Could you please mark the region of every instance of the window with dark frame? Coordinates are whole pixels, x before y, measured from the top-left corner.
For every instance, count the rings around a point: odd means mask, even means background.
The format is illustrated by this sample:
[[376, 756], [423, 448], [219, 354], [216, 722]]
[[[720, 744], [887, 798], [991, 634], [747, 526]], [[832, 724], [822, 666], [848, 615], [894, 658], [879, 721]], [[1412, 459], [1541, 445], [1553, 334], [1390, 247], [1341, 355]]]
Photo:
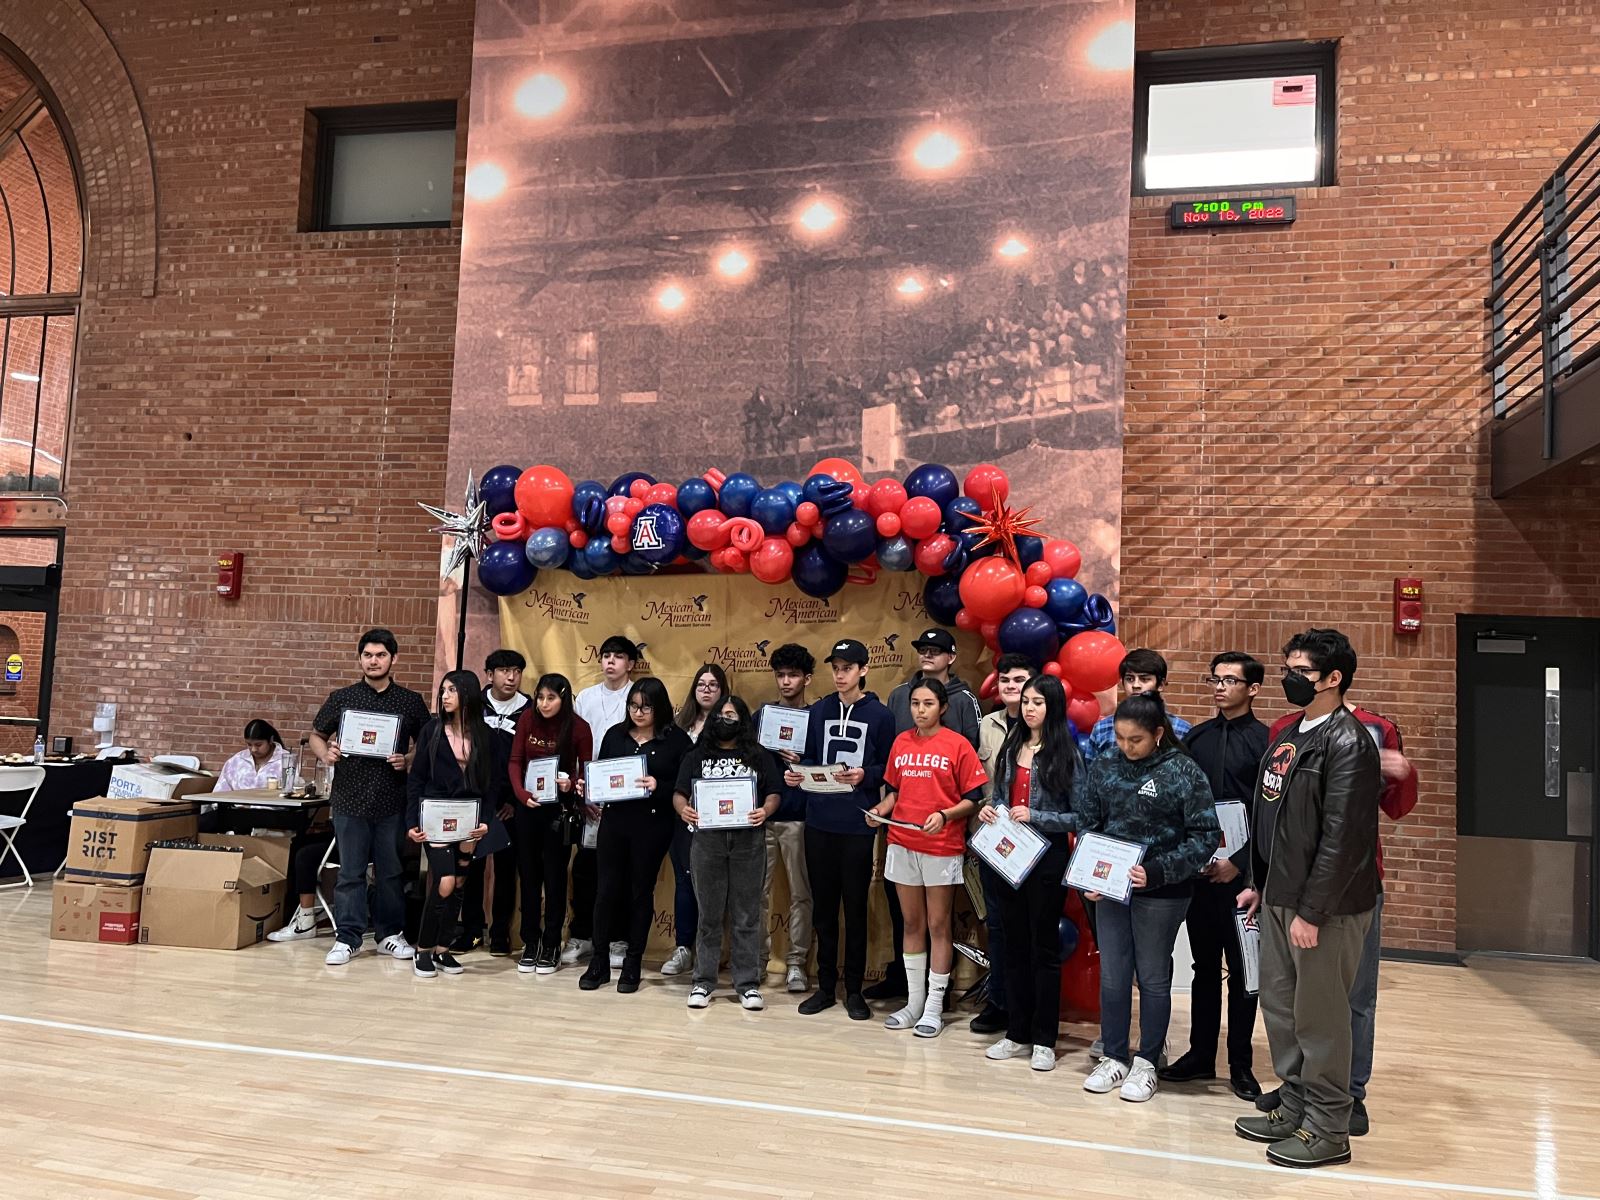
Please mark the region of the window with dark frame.
[[302, 189], [302, 230], [333, 231], [397, 228], [448, 228], [453, 216], [457, 102], [447, 101], [307, 110], [307, 189]]
[[1135, 62], [1133, 191], [1139, 195], [1263, 188], [1328, 186], [1336, 182], [1336, 42], [1293, 42], [1138, 54]]

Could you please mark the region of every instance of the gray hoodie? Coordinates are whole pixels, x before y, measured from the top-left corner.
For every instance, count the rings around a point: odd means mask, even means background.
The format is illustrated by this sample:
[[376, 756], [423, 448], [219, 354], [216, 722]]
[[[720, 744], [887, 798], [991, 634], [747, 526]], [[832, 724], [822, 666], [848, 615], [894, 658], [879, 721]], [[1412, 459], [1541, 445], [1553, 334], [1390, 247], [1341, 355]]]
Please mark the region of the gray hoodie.
[[[949, 702], [942, 721], [943, 725], [965, 737], [976, 750], [979, 746], [982, 713], [978, 699], [964, 680], [953, 673], [945, 685]], [[910, 693], [923, 676], [918, 671], [910, 680], [896, 687], [890, 694], [887, 705], [895, 719], [896, 732], [901, 733], [913, 728], [910, 706]]]

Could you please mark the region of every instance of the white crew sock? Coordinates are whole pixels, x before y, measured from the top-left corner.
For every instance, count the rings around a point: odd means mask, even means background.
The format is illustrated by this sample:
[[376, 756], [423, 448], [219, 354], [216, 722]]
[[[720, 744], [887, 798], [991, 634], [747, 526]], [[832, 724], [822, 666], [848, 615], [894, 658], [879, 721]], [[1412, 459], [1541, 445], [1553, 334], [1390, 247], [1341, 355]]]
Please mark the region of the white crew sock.
[[906, 1029], [915, 1024], [923, 1009], [927, 993], [928, 979], [928, 953], [903, 954], [903, 960], [907, 976], [908, 998], [906, 1005], [886, 1019], [885, 1026], [891, 1029]]
[[929, 973], [925, 1006], [922, 1011], [920, 1019], [916, 1021], [916, 1031], [923, 1036], [935, 1036], [942, 1028], [942, 1013], [950, 979], [950, 973]]

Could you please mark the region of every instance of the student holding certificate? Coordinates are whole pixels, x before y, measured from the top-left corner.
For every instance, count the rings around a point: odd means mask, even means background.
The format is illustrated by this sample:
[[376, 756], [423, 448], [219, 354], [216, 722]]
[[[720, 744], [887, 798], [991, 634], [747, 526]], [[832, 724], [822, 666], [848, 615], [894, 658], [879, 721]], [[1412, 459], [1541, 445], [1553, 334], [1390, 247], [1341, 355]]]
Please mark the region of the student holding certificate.
[[1003, 812], [1047, 839], [1050, 847], [1017, 889], [984, 864], [985, 895], [998, 897], [1006, 958], [990, 970], [1004, 970], [1009, 1008], [1006, 1035], [986, 1051], [986, 1058], [998, 1061], [1030, 1054], [1033, 1070], [1050, 1071], [1056, 1065], [1055, 1046], [1058, 1037], [1061, 981], [1060, 921], [1067, 890], [1063, 880], [1070, 852], [1069, 835], [1076, 831], [1087, 773], [1067, 713], [1067, 696], [1062, 683], [1051, 675], [1031, 677], [1020, 694], [1020, 720], [1013, 725], [997, 753], [993, 785], [978, 820], [993, 825]]
[[763, 969], [762, 941], [763, 887], [766, 863], [764, 824], [778, 808], [781, 779], [769, 753], [758, 744], [747, 704], [739, 697], [729, 697], [706, 719], [699, 741], [680, 766], [674, 798], [675, 810], [686, 827], [696, 832], [691, 840], [691, 872], [700, 916], [688, 1008], [706, 1008], [715, 989], [722, 949], [724, 916], [731, 927], [730, 965], [734, 989], [743, 1008], [754, 1011], [765, 1008], [759, 985]]
[[[1097, 902], [1096, 936], [1101, 953], [1102, 1058], [1083, 1085], [1086, 1091], [1103, 1094], [1119, 1089], [1122, 1100], [1145, 1102], [1157, 1091], [1157, 1062], [1166, 1038], [1171, 1012], [1172, 951], [1197, 877], [1220, 843], [1220, 832], [1209, 782], [1175, 735], [1160, 694], [1155, 692], [1127, 697], [1114, 712], [1117, 753], [1093, 760], [1079, 812], [1079, 829], [1143, 846], [1144, 853], [1129, 874], [1133, 889], [1126, 904], [1088, 892], [1085, 899]], [[1140, 994], [1140, 1043], [1130, 1055], [1131, 991], [1136, 976]]]
[[[684, 973], [692, 968], [699, 916], [695, 888], [691, 875], [691, 848], [693, 828], [677, 823], [669, 851], [675, 876], [674, 909], [675, 950], [661, 967], [662, 974], [669, 977]], [[730, 691], [726, 674], [718, 664], [707, 663], [698, 668], [689, 692], [674, 719], [693, 741], [697, 741], [712, 714], [720, 710]]]
[[[626, 720], [610, 729], [603, 738], [595, 760], [643, 757], [647, 772], [634, 783], [646, 793], [640, 798], [608, 802], [600, 824], [598, 847], [598, 889], [593, 924], [596, 944], [606, 947], [617, 934], [625, 935], [626, 947], [617, 988], [619, 993], [637, 993], [653, 910], [654, 891], [662, 860], [666, 857], [676, 821], [671, 795], [683, 760], [692, 748], [688, 735], [674, 723], [672, 706], [665, 685], [652, 675], [632, 683], [626, 701]], [[610, 958], [597, 952], [579, 982], [582, 990], [594, 990], [611, 980]], [[612, 928], [618, 911], [626, 912], [626, 928]]]
[[[785, 987], [789, 993], [804, 993], [810, 986], [805, 970], [811, 947], [813, 902], [805, 857], [805, 827], [806, 801], [804, 791], [784, 784], [777, 813], [764, 825], [767, 851], [764, 902], [770, 913], [772, 890], [780, 859], [788, 887], [789, 901]], [[753, 718], [759, 732], [768, 710], [807, 709], [806, 693], [811, 684], [816, 660], [808, 649], [794, 642], [778, 646], [769, 658], [777, 694], [777, 703], [759, 708]], [[799, 747], [773, 750], [771, 743], [764, 743], [780, 776], [803, 756], [805, 737], [798, 725], [782, 726], [774, 731], [781, 740], [786, 733], [799, 733]], [[771, 959], [771, 925], [768, 921], [763, 953], [764, 962]]]
[[[571, 683], [559, 673], [540, 677], [533, 702], [518, 717], [510, 759], [510, 783], [516, 798], [513, 834], [522, 895], [521, 932], [524, 948], [516, 969], [521, 973], [553, 974], [558, 968], [567, 903], [567, 869], [572, 847], [579, 843], [584, 812], [575, 787], [584, 765], [594, 757], [591, 731], [586, 721], [575, 713]], [[555, 775], [549, 790], [537, 796], [528, 790], [529, 766], [554, 763]]]
[[944, 683], [924, 677], [913, 684], [909, 698], [913, 728], [900, 734], [893, 743], [884, 776], [888, 794], [865, 815], [870, 826], [892, 815], [884, 877], [896, 886], [904, 919], [904, 960], [908, 990], [907, 1004], [884, 1021], [891, 1030], [911, 1028], [917, 1037], [936, 1037], [942, 1030], [942, 1012], [953, 963], [951, 917], [956, 887], [962, 882], [967, 818], [974, 812], [989, 779], [971, 741], [940, 724], [950, 702]]

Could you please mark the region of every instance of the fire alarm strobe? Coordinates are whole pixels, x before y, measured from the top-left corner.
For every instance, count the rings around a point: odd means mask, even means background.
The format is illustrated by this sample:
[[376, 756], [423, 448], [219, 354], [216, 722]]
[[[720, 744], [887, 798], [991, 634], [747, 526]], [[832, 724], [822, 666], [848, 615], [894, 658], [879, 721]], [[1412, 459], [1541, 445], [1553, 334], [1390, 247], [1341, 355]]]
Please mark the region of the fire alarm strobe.
[[1396, 578], [1394, 582], [1394, 629], [1397, 634], [1415, 635], [1420, 633], [1423, 623], [1423, 584], [1419, 578]]
[[242, 579], [244, 564], [244, 555], [239, 552], [225, 552], [218, 555], [218, 573], [216, 589], [219, 597], [234, 600], [240, 598], [242, 591]]

